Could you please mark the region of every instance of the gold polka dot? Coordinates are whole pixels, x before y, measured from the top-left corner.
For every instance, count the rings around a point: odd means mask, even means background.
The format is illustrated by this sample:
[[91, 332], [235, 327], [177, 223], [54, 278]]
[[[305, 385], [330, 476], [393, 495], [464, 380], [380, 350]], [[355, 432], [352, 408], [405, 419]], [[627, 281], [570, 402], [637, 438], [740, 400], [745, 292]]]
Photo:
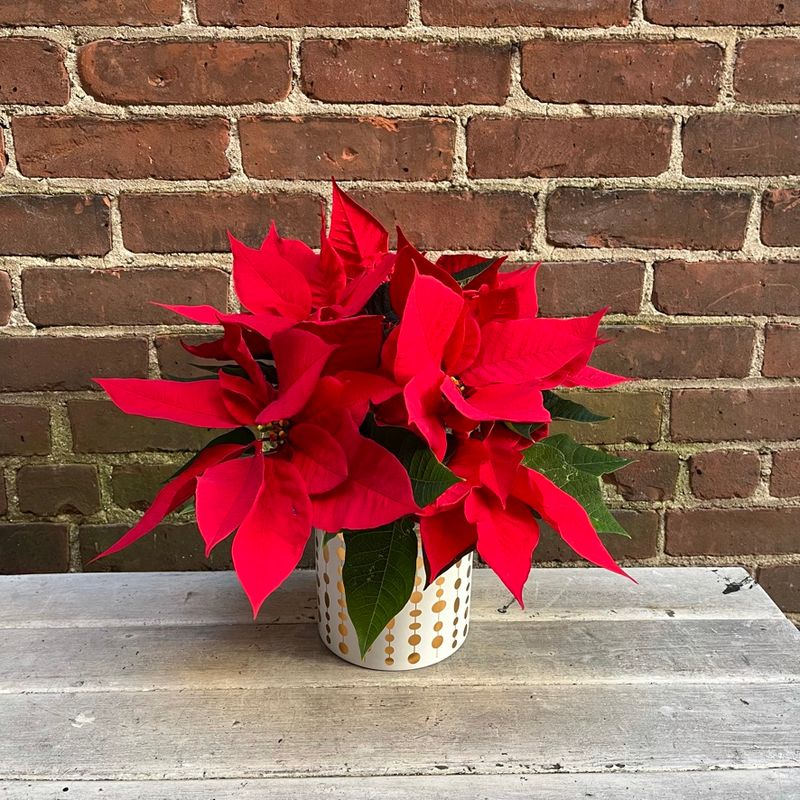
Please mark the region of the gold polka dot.
[[324, 599], [326, 607], [330, 607], [330, 597], [328, 592], [326, 591], [324, 594]]
[[348, 632], [347, 626], [343, 624], [339, 624], [338, 626], [338, 630], [341, 636], [346, 636]]
[[347, 654], [349, 650], [347, 644], [344, 642], [340, 642], [338, 646], [341, 653], [343, 654]]
[[410, 600], [412, 603], [417, 604], [421, 602], [423, 598], [422, 592], [418, 591], [414, 591], [411, 595]]
[[417, 634], [412, 634], [408, 639], [408, 643], [413, 646], [418, 646], [421, 642], [421, 636]]
[[328, 635], [330, 634], [326, 635], [326, 641], [329, 646], [332, 643], [330, 635]]
[[458, 631], [459, 630], [455, 629], [452, 634], [452, 635], [454, 639], [458, 637]]
[[468, 632], [469, 627], [468, 624], [464, 626], [463, 632], [463, 636], [466, 637]]
[[413, 610], [409, 612], [409, 616], [414, 617], [418, 617], [422, 615], [423, 611], [419, 609], [413, 609]]
[[437, 621], [434, 626], [434, 631], [438, 632], [439, 631], [443, 628], [443, 624], [441, 621]]
[[337, 589], [340, 593], [344, 593], [345, 589], [342, 581], [341, 580], [336, 583]]
[[416, 561], [416, 566], [418, 570], [423, 568], [424, 564], [422, 557], [418, 557]]
[[387, 634], [385, 638], [387, 642], [391, 642], [394, 641], [395, 638], [393, 634]]
[[456, 565], [455, 565], [457, 569], [461, 569], [460, 568], [462, 564], [462, 559], [459, 559], [456, 563]]
[[444, 641], [444, 640], [442, 636], [437, 636], [432, 640], [432, 645], [434, 649], [437, 649], [441, 647]]
[[433, 604], [432, 609], [433, 613], [439, 613], [445, 609], [447, 604], [445, 600], [439, 600]]
[[457, 578], [454, 584], [454, 589], [458, 589], [460, 588], [462, 584], [462, 580], [461, 578]]
[[388, 656], [385, 660], [385, 665], [390, 666], [394, 665], [394, 659]]
[[415, 586], [417, 586], [421, 585], [422, 581], [422, 577], [418, 576], [415, 579]]
[[435, 581], [436, 585], [441, 586], [445, 583], [445, 579], [442, 575], [442, 577], [440, 577]]
[[343, 546], [339, 546], [336, 552], [338, 557], [340, 561], [344, 561], [345, 559], [345, 549]]
[[395, 651], [394, 647], [389, 646], [385, 648], [385, 653], [388, 655], [392, 655]]
[[443, 597], [444, 593], [444, 590], [440, 589], [439, 588], [436, 592], [436, 596], [439, 598]]
[[461, 603], [460, 597], [456, 597], [456, 598], [454, 602], [453, 610], [457, 613], [460, 607], [460, 603]]
[[409, 625], [409, 629], [412, 630], [419, 630], [422, 626], [422, 624], [418, 622], [414, 622]]
[[324, 573], [323, 579], [324, 577], [324, 581], [328, 586], [330, 583], [330, 578], [328, 574], [326, 573]]
[[391, 631], [394, 627], [396, 622], [395, 618], [393, 618], [387, 623], [386, 628]]
[[458, 645], [458, 641], [456, 640], [455, 639], [452, 643], [452, 648], [455, 649], [456, 649]]
[[408, 662], [412, 664], [415, 664], [419, 662], [421, 658], [420, 654], [416, 652], [409, 654], [408, 658]]

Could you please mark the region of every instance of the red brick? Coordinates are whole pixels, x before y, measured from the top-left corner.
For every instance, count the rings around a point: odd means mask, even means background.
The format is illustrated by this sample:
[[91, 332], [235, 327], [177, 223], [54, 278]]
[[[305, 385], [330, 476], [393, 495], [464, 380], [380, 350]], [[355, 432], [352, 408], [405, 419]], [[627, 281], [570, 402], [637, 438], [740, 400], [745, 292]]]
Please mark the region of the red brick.
[[766, 336], [764, 358], [762, 372], [767, 377], [800, 377], [800, 326], [775, 324], [766, 326]]
[[0, 404], [0, 455], [47, 455], [50, 451], [50, 412], [46, 408], [35, 406]]
[[645, 16], [649, 21], [664, 25], [770, 25], [796, 24], [800, 22], [800, 6], [790, 0], [786, 2], [777, 2], [771, 0], [695, 0], [644, 0]]
[[6, 325], [10, 321], [10, 316], [14, 306], [11, 285], [10, 277], [8, 273], [0, 271], [0, 326]]
[[113, 500], [119, 507], [143, 511], [150, 506], [157, 493], [166, 481], [173, 476], [180, 466], [176, 463], [166, 464], [146, 464], [137, 463], [113, 466], [111, 482]]
[[140, 178], [183, 179], [221, 179], [230, 175], [230, 167], [226, 154], [229, 138], [229, 121], [221, 119], [174, 119], [120, 120], [59, 116], [16, 117], [12, 122], [18, 164], [21, 174], [32, 177]]
[[672, 121], [652, 118], [629, 119], [620, 117], [598, 118], [530, 118], [506, 117], [498, 119], [472, 118], [468, 128], [468, 164], [470, 176], [478, 178], [527, 177], [571, 177], [594, 176], [598, 177], [653, 176], [667, 170], [671, 149]]
[[662, 413], [662, 396], [655, 392], [622, 392], [570, 391], [567, 396], [586, 406], [598, 414], [609, 417], [607, 421], [594, 424], [558, 422], [551, 426], [552, 433], [568, 433], [581, 442], [588, 444], [614, 444], [621, 443], [650, 444], [656, 442], [660, 436]]
[[137, 41], [103, 40], [90, 43], [79, 50], [78, 59], [79, 74], [87, 92], [102, 102], [122, 104], [214, 104], [223, 105], [258, 102], [273, 102], [286, 98], [291, 88], [290, 44], [286, 42], [259, 42], [226, 40], [210, 41]]
[[707, 191], [625, 190], [601, 190], [574, 188], [559, 188], [550, 195], [547, 206], [547, 221], [548, 239], [553, 244], [574, 247], [631, 247], [677, 249], [714, 249], [733, 250], [742, 247], [751, 200], [746, 193]]
[[5, 515], [8, 510], [8, 503], [7, 496], [4, 479], [0, 475], [0, 515]]
[[0, 574], [29, 574], [66, 572], [69, 567], [69, 541], [68, 530], [65, 525], [27, 523], [23, 524], [1, 523], [0, 528]]
[[195, 428], [164, 421], [126, 415], [109, 402], [90, 400], [74, 400], [67, 403], [75, 453], [124, 453], [146, 451], [192, 451], [200, 449], [214, 437], [214, 433], [205, 429]]
[[786, 613], [800, 613], [800, 564], [778, 565], [759, 568], [758, 579], [760, 584], [778, 606]]
[[764, 38], [747, 40], [739, 44], [734, 82], [738, 101], [750, 103], [800, 103], [800, 41], [793, 39]]
[[355, 2], [343, 3], [336, 0], [279, 0], [265, 4], [262, 0], [197, 0], [197, 12], [199, 21], [205, 25], [295, 27], [313, 26], [328, 27], [390, 27], [404, 25], [408, 17], [406, 0], [359, 0]]
[[673, 499], [679, 470], [679, 456], [674, 453], [647, 450], [615, 452], [615, 454], [632, 460], [631, 464], [620, 470], [605, 476], [606, 482], [614, 486], [625, 500], [634, 501], [663, 501]]
[[353, 196], [370, 210], [390, 231], [398, 225], [417, 247], [430, 250], [470, 249], [483, 250], [513, 250], [526, 248], [530, 245], [536, 213], [535, 200], [532, 196], [507, 192], [387, 192], [354, 192]]
[[62, 514], [90, 515], [100, 510], [100, 501], [96, 467], [89, 465], [72, 464], [68, 465], [27, 465], [18, 470], [16, 482], [20, 511], [45, 516], [54, 516]]
[[[68, 102], [70, 94], [69, 79], [64, 60], [65, 53], [62, 47], [51, 40], [27, 38], [0, 38], [0, 104], [60, 105]], [[7, 0], [0, 0], [0, 24], [2, 24], [3, 7]]]
[[754, 493], [760, 482], [761, 463], [758, 453], [738, 450], [717, 450], [693, 455], [690, 461], [690, 481], [693, 494], [702, 499], [715, 499], [748, 498]]
[[774, 453], [770, 487], [770, 493], [776, 497], [800, 497], [800, 450], [787, 450]]
[[655, 265], [653, 301], [658, 309], [669, 314], [725, 315], [778, 314], [800, 314], [800, 263], [774, 262], [698, 262], [670, 261]]
[[453, 121], [439, 118], [409, 119], [318, 117], [263, 118], [251, 117], [240, 120], [240, 135], [244, 168], [247, 174], [255, 178], [327, 180], [332, 176], [342, 180], [413, 180], [436, 181], [451, 177], [454, 151], [455, 125]]
[[5, 364], [0, 379], [0, 391], [66, 390], [79, 390], [93, 388], [92, 378], [118, 376], [147, 377], [148, 347], [146, 339], [135, 339], [27, 336], [7, 336], [0, 339], [0, 363]]
[[219, 336], [189, 335], [190, 336], [163, 336], [155, 338], [155, 344], [161, 376], [167, 378], [196, 378], [209, 374], [199, 369], [196, 365], [212, 363], [190, 354], [182, 347], [181, 342], [195, 345], [219, 338]]
[[124, 194], [120, 199], [124, 244], [130, 250], [136, 252], [171, 253], [178, 252], [228, 252], [230, 247], [226, 232], [228, 230], [252, 246], [259, 245], [268, 231], [271, 220], [275, 219], [282, 235], [302, 239], [310, 244], [318, 244], [320, 223], [320, 199], [311, 195], [283, 193], [279, 194], [171, 193], [167, 194]]
[[666, 552], [670, 555], [737, 555], [780, 554], [794, 553], [797, 548], [797, 531], [800, 524], [800, 508], [741, 509], [731, 508], [727, 509], [695, 509], [683, 511], [671, 511], [667, 513]]
[[591, 364], [602, 369], [635, 378], [685, 378], [744, 377], [749, 373], [755, 341], [755, 330], [749, 326], [659, 325], [637, 326], [610, 326], [603, 329], [603, 338], [610, 339], [610, 343], [598, 349]]
[[472, 103], [503, 104], [510, 89], [510, 48], [469, 43], [450, 43], [352, 39], [348, 40], [307, 40], [302, 47], [302, 79], [304, 92], [314, 99], [330, 102], [358, 102], [457, 105]]
[[800, 387], [777, 387], [760, 389], [690, 389], [673, 391], [672, 400], [671, 430], [673, 439], [677, 441], [755, 441], [763, 439], [776, 441], [800, 439]]
[[[181, 317], [157, 306], [153, 302], [181, 305], [212, 305], [223, 310], [227, 308], [228, 275], [219, 269], [194, 267], [190, 268], [152, 268], [85, 270], [80, 269], [30, 268], [23, 272], [23, 295], [28, 319], [38, 327], [65, 325], [95, 326], [120, 325], [178, 324], [186, 322]], [[66, 296], [72, 298], [67, 305], [63, 301]]]
[[425, 24], [456, 27], [467, 26], [493, 27], [508, 26], [599, 27], [624, 26], [629, 23], [631, 6], [628, 0], [550, 0], [530, 0], [526, 3], [515, 0], [422, 0], [422, 17]]
[[52, 2], [52, 0], [0, 0], [0, 24], [21, 25], [154, 25], [179, 22], [181, 14], [181, 4], [180, 0], [102, 0], [69, 0], [69, 2]]
[[544, 102], [565, 103], [643, 104], [664, 105], [713, 105], [719, 93], [724, 51], [717, 44], [691, 41], [662, 42], [619, 40], [593, 41], [571, 41], [537, 40], [523, 44], [522, 52], [522, 87], [533, 97]]
[[[653, 511], [615, 510], [614, 515], [622, 525], [630, 534], [630, 538], [612, 534], [603, 535], [603, 540], [609, 551], [615, 559], [622, 561], [653, 558], [658, 554], [658, 542], [659, 520], [658, 514]], [[541, 525], [541, 539], [534, 555], [534, 562], [553, 562], [582, 564], [589, 567], [554, 531], [545, 525]]]
[[765, 192], [763, 200], [762, 226], [761, 235], [763, 243], [769, 246], [800, 246], [800, 189], [775, 189]]
[[640, 310], [643, 289], [644, 265], [637, 262], [604, 262], [579, 261], [575, 262], [550, 262], [541, 265], [537, 277], [537, 284], [541, 314], [545, 316], [569, 316], [589, 314], [603, 307], [609, 307], [610, 313], [635, 314]]
[[716, 114], [691, 117], [685, 124], [683, 135], [684, 149], [683, 171], [686, 175], [699, 177], [753, 175], [779, 175], [800, 173], [800, 117], [793, 115], [733, 114]]
[[24, 194], [0, 196], [0, 217], [5, 223], [0, 241], [0, 255], [39, 255], [44, 256], [103, 255], [110, 250], [109, 207], [108, 198], [97, 195], [59, 194], [52, 196]]

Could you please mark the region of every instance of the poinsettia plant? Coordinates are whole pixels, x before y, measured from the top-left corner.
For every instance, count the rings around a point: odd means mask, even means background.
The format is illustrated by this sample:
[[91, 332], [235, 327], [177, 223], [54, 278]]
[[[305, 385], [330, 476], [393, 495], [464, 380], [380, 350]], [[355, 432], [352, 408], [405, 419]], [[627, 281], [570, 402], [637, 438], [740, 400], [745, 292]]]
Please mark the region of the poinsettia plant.
[[255, 612], [298, 564], [313, 528], [344, 535], [346, 558], [342, 581], [363, 653], [413, 592], [418, 529], [428, 584], [469, 552], [476, 551], [520, 603], [544, 521], [581, 557], [623, 575], [598, 534], [626, 534], [604, 504], [599, 477], [629, 462], [548, 431], [553, 419], [594, 422], [604, 419], [554, 390], [573, 387], [606, 388], [626, 379], [589, 366], [603, 312], [571, 319], [539, 318], [535, 281], [537, 265], [502, 271], [504, 259], [465, 254], [429, 259], [398, 231], [396, 248], [390, 249], [388, 230], [334, 184], [330, 230], [323, 221], [319, 251], [279, 235], [274, 225], [258, 250], [231, 238], [234, 286], [242, 309], [236, 314], [206, 306], [165, 306], [184, 318], [219, 331], [217, 338], [185, 349], [206, 362], [204, 377], [194, 380], [101, 379], [97, 381], [123, 412], [223, 431], [167, 481], [138, 523], [100, 557], [117, 552], [149, 533], [169, 514], [194, 497], [197, 523], [208, 552], [232, 535], [232, 563]]

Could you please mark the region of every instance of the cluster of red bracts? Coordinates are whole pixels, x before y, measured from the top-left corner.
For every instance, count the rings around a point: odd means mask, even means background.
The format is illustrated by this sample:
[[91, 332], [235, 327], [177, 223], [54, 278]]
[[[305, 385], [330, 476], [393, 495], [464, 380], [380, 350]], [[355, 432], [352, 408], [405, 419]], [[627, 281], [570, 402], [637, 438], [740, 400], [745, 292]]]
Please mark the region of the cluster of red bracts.
[[[534, 266], [500, 273], [501, 259], [487, 264], [479, 255], [443, 256], [434, 264], [398, 233], [397, 251], [390, 251], [387, 230], [335, 186], [330, 232], [323, 228], [319, 253], [297, 241], [282, 239], [273, 227], [259, 250], [232, 239], [233, 277], [242, 312], [226, 313], [207, 306], [167, 306], [194, 322], [223, 328], [221, 339], [185, 349], [221, 364], [208, 378], [194, 381], [111, 379], [97, 381], [124, 412], [207, 428], [230, 429], [204, 449], [164, 486], [138, 524], [103, 555], [121, 550], [152, 530], [165, 516], [195, 495], [197, 524], [209, 551], [233, 533], [233, 564], [255, 611], [298, 564], [313, 526], [329, 532], [379, 527], [410, 514], [418, 516], [429, 581], [474, 548], [520, 601], [539, 535], [537, 516], [551, 525], [580, 556], [620, 573], [580, 504], [541, 474], [522, 466], [522, 449], [531, 444], [503, 423], [540, 423], [543, 436], [550, 420], [541, 392], [557, 387], [606, 387], [623, 380], [588, 366], [603, 313], [576, 319], [539, 319]], [[418, 434], [461, 480], [424, 509], [416, 506], [408, 473], [395, 455], [359, 431], [368, 413], [380, 424], [402, 426]], [[374, 299], [383, 290], [385, 310], [370, 314]]]

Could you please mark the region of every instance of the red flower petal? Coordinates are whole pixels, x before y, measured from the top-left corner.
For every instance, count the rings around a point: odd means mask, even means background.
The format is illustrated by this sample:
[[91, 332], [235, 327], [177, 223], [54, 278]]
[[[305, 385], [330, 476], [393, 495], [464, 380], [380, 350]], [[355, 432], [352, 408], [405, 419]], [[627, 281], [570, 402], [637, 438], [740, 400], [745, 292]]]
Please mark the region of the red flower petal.
[[320, 494], [335, 488], [346, 480], [348, 472], [348, 466], [346, 454], [334, 437], [324, 429], [313, 424], [302, 423], [292, 426], [289, 432], [289, 438], [292, 448], [291, 460], [303, 478], [309, 494]]
[[301, 477], [293, 465], [281, 459], [269, 457], [264, 460], [264, 481], [253, 506], [234, 537], [232, 552], [235, 571], [252, 605], [255, 617], [264, 601], [288, 576], [299, 562], [311, 532], [311, 505]]
[[442, 388], [445, 395], [459, 412], [470, 420], [478, 421], [505, 420], [513, 422], [549, 422], [551, 418], [544, 406], [542, 392], [528, 385], [514, 385], [492, 384], [476, 389], [467, 396], [462, 395], [458, 388], [450, 381], [444, 381]]
[[206, 542], [206, 557], [215, 546], [239, 527], [250, 510], [261, 487], [264, 475], [263, 455], [260, 447], [257, 447], [254, 456], [226, 461], [208, 469], [197, 479], [196, 498], [196, 518], [200, 532]]
[[375, 217], [345, 194], [334, 181], [333, 186], [333, 203], [329, 239], [331, 244], [344, 259], [351, 264], [360, 265], [371, 262], [376, 256], [388, 252], [388, 233]]
[[325, 367], [325, 374], [334, 374], [341, 370], [373, 370], [378, 367], [383, 336], [383, 317], [368, 315], [321, 322], [306, 322], [299, 325], [299, 329], [309, 331], [326, 343], [336, 347]]
[[114, 403], [125, 413], [172, 421], [194, 426], [214, 428], [234, 428], [240, 425], [228, 412], [223, 401], [222, 392], [219, 382], [215, 380], [204, 380], [189, 382], [142, 379], [95, 379], [97, 383], [104, 389]]
[[173, 305], [154, 302], [154, 305], [158, 306], [191, 320], [201, 324], [216, 325], [220, 324], [220, 318], [221, 312], [209, 305]]
[[450, 380], [440, 371], [431, 369], [426, 372], [421, 372], [408, 382], [403, 391], [409, 422], [428, 443], [434, 453], [440, 460], [444, 458], [447, 449], [446, 432], [442, 417], [444, 410], [442, 395], [442, 384]]
[[423, 516], [420, 521], [420, 532], [426, 568], [427, 585], [429, 585], [446, 570], [466, 554], [475, 548], [478, 536], [476, 527], [465, 519], [463, 506], [458, 505], [429, 516]]
[[632, 379], [626, 377], [600, 370], [590, 366], [587, 366], [564, 380], [563, 385], [572, 387], [605, 388], [613, 386], [630, 381]]

